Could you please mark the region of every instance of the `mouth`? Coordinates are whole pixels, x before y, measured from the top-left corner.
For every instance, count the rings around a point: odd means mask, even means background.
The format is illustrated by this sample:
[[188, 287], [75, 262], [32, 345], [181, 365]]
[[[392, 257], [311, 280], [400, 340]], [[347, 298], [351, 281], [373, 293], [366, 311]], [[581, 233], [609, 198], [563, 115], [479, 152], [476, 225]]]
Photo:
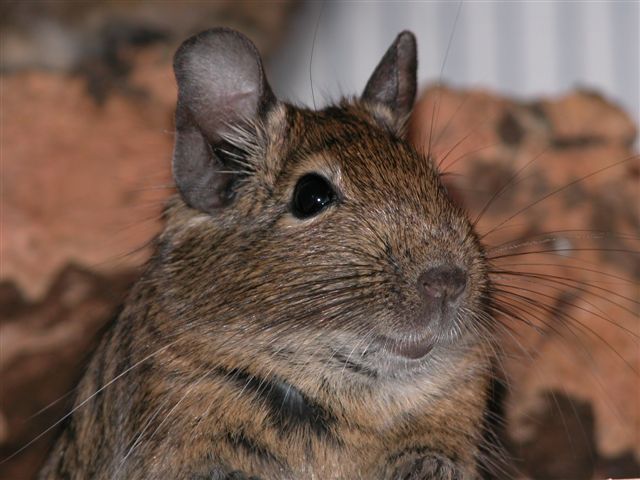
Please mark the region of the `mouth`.
[[418, 339], [410, 340], [412, 339], [395, 340], [385, 337], [381, 337], [378, 341], [383, 348], [392, 354], [412, 360], [420, 359], [428, 355], [433, 348], [433, 343], [427, 338]]

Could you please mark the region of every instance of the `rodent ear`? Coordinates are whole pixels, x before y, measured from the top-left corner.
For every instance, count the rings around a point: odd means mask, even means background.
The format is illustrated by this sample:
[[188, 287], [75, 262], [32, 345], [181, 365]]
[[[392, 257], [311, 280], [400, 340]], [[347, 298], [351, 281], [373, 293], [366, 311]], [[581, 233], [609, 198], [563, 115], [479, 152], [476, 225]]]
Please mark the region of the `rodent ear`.
[[404, 122], [410, 113], [414, 103], [417, 87], [417, 49], [415, 35], [409, 31], [403, 31], [398, 35], [381, 60], [370, 78], [363, 92], [361, 99], [367, 102], [383, 104], [391, 110], [396, 122]]
[[194, 208], [210, 213], [230, 202], [234, 180], [233, 165], [228, 164], [218, 148], [234, 144], [229, 141], [239, 129], [257, 125], [266, 112], [276, 101], [265, 76], [260, 55], [252, 42], [239, 32], [224, 28], [216, 28], [201, 33], [190, 38], [183, 43], [175, 54], [173, 66], [178, 86], [178, 100], [176, 112], [176, 138], [173, 157], [173, 173], [176, 185], [186, 203]]

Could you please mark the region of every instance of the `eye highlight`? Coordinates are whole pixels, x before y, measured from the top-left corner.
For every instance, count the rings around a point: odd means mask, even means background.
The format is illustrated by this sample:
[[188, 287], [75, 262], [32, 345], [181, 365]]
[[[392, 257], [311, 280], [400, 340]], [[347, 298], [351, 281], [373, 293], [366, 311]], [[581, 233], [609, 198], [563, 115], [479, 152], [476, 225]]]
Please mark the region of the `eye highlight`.
[[313, 216], [319, 213], [329, 205], [335, 201], [336, 195], [332, 186], [323, 176], [313, 173], [303, 176], [299, 179], [294, 190], [291, 205], [291, 210], [294, 216], [300, 219], [305, 219]]

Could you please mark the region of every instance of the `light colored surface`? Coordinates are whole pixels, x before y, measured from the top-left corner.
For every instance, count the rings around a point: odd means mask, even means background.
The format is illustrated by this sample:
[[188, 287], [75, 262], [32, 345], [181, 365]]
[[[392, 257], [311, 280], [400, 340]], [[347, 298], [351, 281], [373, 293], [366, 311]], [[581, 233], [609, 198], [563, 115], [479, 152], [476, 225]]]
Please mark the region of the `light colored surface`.
[[[411, 29], [418, 36], [420, 85], [424, 85], [442, 78], [446, 83], [468, 87], [482, 87], [510, 95], [528, 98], [558, 95], [577, 86], [596, 89], [623, 106], [637, 122], [640, 117], [639, 75], [640, 63], [640, 1], [465, 1], [366, 2], [308, 1], [300, 8], [294, 27], [287, 38], [285, 47], [268, 67], [274, 88], [282, 96], [306, 105], [313, 105], [309, 75], [311, 47], [316, 26], [317, 30], [312, 70], [316, 104], [320, 106], [344, 93], [353, 94], [362, 90], [370, 73], [397, 33], [404, 29]], [[446, 62], [445, 58], [450, 37], [451, 43]]]

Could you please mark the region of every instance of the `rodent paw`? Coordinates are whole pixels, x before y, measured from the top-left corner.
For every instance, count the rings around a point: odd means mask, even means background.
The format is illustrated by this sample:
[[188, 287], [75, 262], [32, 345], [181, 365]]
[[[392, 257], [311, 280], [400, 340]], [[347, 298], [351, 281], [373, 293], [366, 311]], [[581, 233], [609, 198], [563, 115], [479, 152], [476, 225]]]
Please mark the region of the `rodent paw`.
[[210, 480], [262, 480], [258, 477], [249, 475], [241, 471], [237, 470], [229, 472], [224, 472], [220, 470], [215, 470], [211, 475]]
[[421, 456], [404, 459], [402, 464], [397, 467], [392, 478], [394, 480], [464, 480], [462, 472], [451, 459], [441, 455], [435, 454]]

